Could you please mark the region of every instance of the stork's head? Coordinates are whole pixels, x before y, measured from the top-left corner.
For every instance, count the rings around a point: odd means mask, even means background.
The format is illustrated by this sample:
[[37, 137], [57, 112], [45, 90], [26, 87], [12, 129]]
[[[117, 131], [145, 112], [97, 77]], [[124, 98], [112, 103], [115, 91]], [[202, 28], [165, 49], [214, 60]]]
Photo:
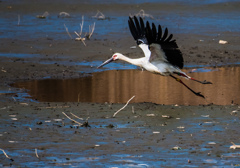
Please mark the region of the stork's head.
[[111, 58], [107, 60], [99, 66], [97, 68], [103, 67], [105, 65], [111, 62], [119, 59], [119, 56], [120, 58], [122, 54], [118, 53], [114, 53], [116, 54], [113, 54]]

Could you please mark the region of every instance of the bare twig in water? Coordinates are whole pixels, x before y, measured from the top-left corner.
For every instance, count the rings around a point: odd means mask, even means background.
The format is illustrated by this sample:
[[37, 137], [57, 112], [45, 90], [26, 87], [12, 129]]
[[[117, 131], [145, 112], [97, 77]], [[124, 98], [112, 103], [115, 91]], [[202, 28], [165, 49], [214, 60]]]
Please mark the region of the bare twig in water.
[[[82, 37], [83, 30], [84, 20], [84, 16], [82, 16], [82, 22], [80, 24], [80, 31], [78, 32], [74, 31], [74, 32], [77, 36], [75, 39], [75, 41], [80, 41], [86, 46], [85, 40], [87, 39], [85, 38], [90, 39], [93, 34], [93, 33], [95, 29], [95, 21], [93, 25], [89, 25], [89, 33], [86, 33], [85, 36], [87, 38]], [[68, 29], [64, 23], [64, 26], [66, 30], [67, 33], [71, 39], [73, 39], [71, 35], [68, 30]], [[78, 95], [78, 101], [79, 99], [79, 93]]]
[[80, 125], [78, 126], [80, 126], [84, 125], [75, 120], [71, 118], [63, 112], [62, 112], [67, 118], [78, 124]]
[[[70, 114], [74, 116], [74, 117], [79, 119], [82, 120], [84, 119], [82, 118], [81, 118], [70, 112]], [[89, 118], [85, 119], [88, 120], [88, 119]]]
[[119, 112], [125, 108], [128, 104], [135, 96], [135, 94], [133, 97], [129, 99], [127, 103], [120, 109], [116, 112], [114, 113], [113, 117], [115, 117]]
[[104, 14], [98, 10], [96, 15], [91, 17], [96, 18], [99, 20], [105, 20], [106, 18]]
[[130, 14], [130, 17], [137, 16], [144, 18], [146, 17], [150, 17], [151, 19], [155, 19], [154, 18], [152, 15], [148, 14], [147, 15], [143, 9], [141, 9], [138, 13], [134, 14], [135, 15]]
[[38, 154], [37, 153], [37, 148], [35, 148], [35, 153], [37, 158], [39, 158]]
[[58, 17], [70, 17], [70, 14], [66, 12], [60, 12], [58, 15]]
[[95, 29], [95, 21], [93, 25], [89, 25], [89, 33], [85, 35], [87, 39], [90, 39]]
[[14, 160], [10, 158], [3, 149], [0, 149], [4, 154], [6, 157], [7, 158], [13, 161]]
[[85, 46], [86, 46], [86, 43], [84, 42], [85, 40], [85, 38], [81, 37], [82, 33], [82, 31], [84, 23], [84, 16], [82, 16], [82, 23], [80, 23], [80, 31], [78, 34], [75, 30], [74, 32], [78, 37], [74, 39], [77, 41], [82, 41]]
[[68, 29], [64, 23], [64, 26], [66, 30], [67, 33], [71, 39], [73, 39], [71, 35], [68, 30]]

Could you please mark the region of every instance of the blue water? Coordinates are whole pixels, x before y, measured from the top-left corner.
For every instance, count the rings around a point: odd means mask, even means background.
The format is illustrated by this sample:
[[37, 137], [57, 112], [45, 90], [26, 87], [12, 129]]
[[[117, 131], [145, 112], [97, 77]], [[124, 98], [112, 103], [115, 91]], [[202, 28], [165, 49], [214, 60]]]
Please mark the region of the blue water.
[[[205, 0], [201, 1], [183, 0], [172, 0], [168, 1], [160, 0], [152, 0], [148, 1], [144, 0], [135, 1], [137, 0], [112, 1], [108, 0], [102, 1], [91, 0], [86, 2], [71, 1], [65, 5], [76, 5], [93, 4], [93, 8], [86, 12], [76, 11], [69, 13], [72, 16], [68, 18], [61, 18], [57, 17], [59, 13], [55, 11], [49, 11], [49, 16], [45, 19], [40, 19], [35, 16], [45, 13], [42, 11], [38, 11], [30, 13], [22, 14], [14, 10], [9, 10], [8, 17], [0, 17], [0, 23], [1, 25], [0, 30], [1, 38], [23, 39], [29, 37], [33, 39], [49, 37], [55, 39], [67, 39], [71, 38], [67, 34], [64, 25], [65, 24], [74, 39], [76, 36], [73, 31], [79, 32], [82, 15], [84, 15], [84, 23], [83, 32], [88, 32], [88, 26], [96, 22], [96, 27], [93, 37], [103, 39], [105, 35], [115, 36], [120, 38], [123, 35], [130, 35], [127, 22], [129, 13], [135, 14], [146, 6], [151, 5], [145, 12], [153, 16], [155, 19], [145, 18], [151, 22], [162, 25], [169, 28], [173, 34], [182, 33], [188, 33], [212, 35], [220, 34], [223, 32], [240, 32], [240, 11], [238, 7], [240, 2], [236, 0], [211, 0], [209, 1]], [[96, 14], [98, 9], [94, 9], [99, 4], [104, 6], [103, 12], [107, 18], [106, 20], [98, 20], [92, 16]], [[112, 5], [120, 5], [116, 12], [106, 5]], [[132, 9], [120, 9], [125, 4], [133, 5]], [[177, 6], [175, 10], [170, 10], [172, 5]], [[20, 21], [18, 26], [18, 17], [20, 17]], [[152, 4], [154, 9], [150, 10]], [[217, 9], [221, 5], [221, 10]], [[136, 7], [137, 5], [141, 7]]]

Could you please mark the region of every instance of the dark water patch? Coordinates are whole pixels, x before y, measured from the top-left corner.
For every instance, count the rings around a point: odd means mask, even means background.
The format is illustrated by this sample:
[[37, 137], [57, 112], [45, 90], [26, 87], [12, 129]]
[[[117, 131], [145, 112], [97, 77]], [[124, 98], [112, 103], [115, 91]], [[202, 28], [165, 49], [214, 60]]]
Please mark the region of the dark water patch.
[[203, 94], [207, 98], [205, 99], [196, 96], [170, 77], [166, 77], [139, 70], [113, 70], [94, 73], [90, 76], [74, 79], [53, 79], [35, 80], [24, 82], [18, 82], [11, 85], [13, 87], [22, 88], [27, 89], [31, 99], [43, 102], [90, 102], [103, 103], [107, 102], [114, 103], [125, 103], [135, 94], [135, 98], [130, 102], [134, 103], [149, 102], [160, 104], [168, 104], [191, 105], [207, 104], [211, 103], [219, 105], [240, 104], [240, 89], [239, 85], [240, 81], [240, 67], [220, 67], [222, 68], [212, 69], [212, 71], [197, 73], [190, 73], [191, 76], [200, 80], [207, 80], [212, 82], [212, 85], [204, 85], [188, 80], [183, 79], [184, 82], [194, 90]]

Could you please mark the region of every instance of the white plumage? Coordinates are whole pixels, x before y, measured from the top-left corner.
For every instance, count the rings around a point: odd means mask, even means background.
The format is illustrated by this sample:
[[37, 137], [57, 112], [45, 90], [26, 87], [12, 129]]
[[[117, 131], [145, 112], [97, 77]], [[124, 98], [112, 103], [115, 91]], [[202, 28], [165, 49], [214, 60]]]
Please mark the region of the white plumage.
[[136, 41], [138, 45], [142, 50], [145, 56], [141, 58], [133, 59], [129, 58], [120, 53], [113, 54], [113, 56], [98, 67], [99, 68], [113, 61], [122, 60], [145, 69], [145, 70], [165, 76], [170, 76], [175, 79], [196, 95], [205, 98], [200, 92], [195, 92], [185, 84], [178, 78], [172, 75], [176, 75], [198, 82], [204, 84], [212, 84], [211, 82], [203, 81], [196, 80], [189, 76], [185, 73], [180, 70], [183, 68], [183, 59], [182, 54], [177, 45], [175, 40], [172, 40], [173, 35], [171, 33], [168, 37], [168, 29], [166, 28], [162, 36], [162, 29], [160, 25], [158, 25], [158, 32], [154, 23], [153, 22], [151, 28], [149, 22], [146, 22], [146, 27], [141, 16], [138, 21], [137, 17], [131, 18], [129, 17], [129, 22], [128, 20], [130, 30], [132, 35]]

